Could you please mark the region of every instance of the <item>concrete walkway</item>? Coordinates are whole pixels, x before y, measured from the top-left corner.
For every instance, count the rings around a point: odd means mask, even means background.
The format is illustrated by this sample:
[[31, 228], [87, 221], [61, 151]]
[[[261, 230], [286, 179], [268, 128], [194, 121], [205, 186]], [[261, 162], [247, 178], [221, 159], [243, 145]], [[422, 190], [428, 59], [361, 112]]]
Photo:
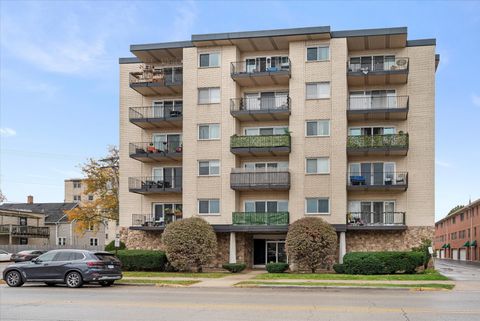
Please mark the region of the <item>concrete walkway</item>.
[[223, 287], [231, 287], [237, 283], [244, 281], [249, 280], [259, 274], [266, 273], [262, 270], [252, 270], [254, 271], [249, 271], [242, 273], [235, 273], [228, 276], [222, 278], [208, 279], [204, 279], [200, 282], [192, 285], [190, 287], [208, 288]]

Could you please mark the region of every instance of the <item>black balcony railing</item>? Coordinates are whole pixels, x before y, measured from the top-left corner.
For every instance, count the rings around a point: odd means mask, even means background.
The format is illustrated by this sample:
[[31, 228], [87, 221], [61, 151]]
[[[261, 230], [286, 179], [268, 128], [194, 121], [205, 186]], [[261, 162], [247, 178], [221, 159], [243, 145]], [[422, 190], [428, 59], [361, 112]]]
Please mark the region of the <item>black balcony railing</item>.
[[270, 74], [281, 73], [285, 73], [290, 75], [291, 65], [290, 59], [285, 57], [273, 57], [267, 58], [269, 61], [269, 63], [265, 60], [254, 62], [249, 60], [247, 61], [231, 62], [231, 76], [237, 75], [246, 74], [252, 75], [269, 73]]
[[372, 149], [379, 148], [377, 149], [386, 148], [408, 148], [409, 143], [409, 139], [408, 134], [401, 133], [401, 134], [374, 135], [368, 135], [348, 136], [347, 141], [347, 149], [363, 149], [367, 148]]
[[182, 143], [179, 141], [168, 141], [166, 142], [145, 142], [129, 143], [129, 153], [131, 156], [135, 156], [139, 157], [143, 156], [148, 157], [153, 157], [155, 158], [165, 156], [171, 156], [168, 154], [174, 154], [181, 157], [183, 150]]
[[155, 216], [152, 214], [132, 214], [132, 226], [153, 227], [162, 227], [168, 224], [177, 220], [181, 220], [183, 217], [183, 213], [178, 211], [174, 213], [165, 213], [161, 219], [155, 219]]
[[247, 98], [236, 98], [230, 100], [230, 108], [231, 112], [247, 111], [259, 113], [263, 112], [267, 113], [283, 111], [290, 111], [290, 97], [286, 96], [280, 96], [278, 97], [269, 97]]
[[275, 190], [282, 189], [288, 189], [290, 186], [290, 173], [287, 169], [283, 170], [261, 171], [254, 171], [242, 169], [232, 169], [230, 179], [231, 189], [271, 189]]
[[48, 227], [27, 226], [21, 225], [13, 225], [5, 224], [0, 226], [0, 234], [10, 234], [16, 237], [29, 237], [48, 238], [50, 235], [50, 231]]
[[231, 148], [265, 148], [286, 147], [290, 148], [291, 144], [291, 139], [290, 135], [284, 134], [286, 135], [273, 135], [239, 136], [235, 135], [231, 136]]
[[351, 212], [347, 214], [347, 225], [352, 226], [386, 226], [393, 225], [391, 226], [405, 225], [405, 212]]
[[130, 177], [128, 182], [129, 190], [133, 192], [144, 193], [151, 193], [174, 192], [181, 192], [182, 188], [182, 174], [178, 174], [173, 177], [169, 178], [149, 177]]
[[131, 107], [129, 110], [129, 119], [132, 120], [150, 120], [148, 119], [155, 120], [170, 120], [181, 119], [183, 111], [183, 108], [180, 104], [175, 106], [161, 106]]
[[234, 225], [289, 225], [289, 212], [232, 212], [232, 221]]
[[363, 59], [363, 61], [359, 58], [351, 58], [348, 64], [348, 72], [360, 72], [366, 75], [370, 72], [392, 72], [403, 71], [408, 70], [409, 66], [409, 59], [405, 57], [394, 57], [386, 56], [381, 59], [376, 59], [375, 57], [372, 59]]
[[172, 72], [172, 67], [159, 69], [145, 68], [144, 71], [138, 72], [132, 72], [129, 76], [130, 84], [152, 83], [165, 86], [174, 86], [181, 85], [183, 81], [183, 75], [181, 67], [175, 67], [175, 72]]
[[391, 96], [386, 95], [382, 96], [350, 96], [349, 99], [348, 110], [368, 110], [389, 109], [393, 110], [398, 109], [407, 109], [409, 106], [409, 96]]
[[358, 174], [350, 173], [347, 178], [347, 186], [362, 187], [406, 187], [408, 184], [408, 172], [391, 172], [385, 171], [383, 172], [374, 172], [366, 174]]

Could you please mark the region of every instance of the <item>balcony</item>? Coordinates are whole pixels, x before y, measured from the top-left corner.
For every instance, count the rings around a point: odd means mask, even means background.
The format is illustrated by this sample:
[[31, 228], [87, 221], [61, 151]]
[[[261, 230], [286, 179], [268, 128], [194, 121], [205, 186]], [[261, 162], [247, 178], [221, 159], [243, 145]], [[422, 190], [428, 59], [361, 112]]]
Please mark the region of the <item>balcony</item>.
[[268, 135], [246, 136], [239, 136], [235, 135], [231, 136], [231, 152], [236, 155], [253, 156], [273, 156], [288, 155], [291, 150], [291, 136], [286, 134], [284, 135]]
[[287, 170], [265, 171], [254, 171], [241, 168], [233, 168], [230, 177], [230, 184], [232, 189], [242, 191], [271, 190], [290, 190], [290, 172]]
[[248, 98], [236, 98], [230, 100], [230, 112], [232, 116], [242, 121], [258, 121], [281, 120], [289, 119], [291, 113], [290, 108], [290, 97], [286, 96], [280, 97], [270, 97]]
[[168, 178], [148, 177], [129, 177], [128, 186], [130, 192], [141, 194], [161, 194], [182, 193], [182, 178], [180, 174], [178, 176], [167, 179]]
[[354, 96], [350, 96], [348, 106], [347, 115], [348, 121], [358, 121], [381, 120], [406, 120], [407, 118], [409, 107], [409, 96], [387, 96], [362, 96], [358, 97]]
[[272, 58], [271, 66], [269, 67], [266, 62], [262, 61], [256, 64], [245, 61], [235, 62], [231, 62], [231, 78], [241, 86], [249, 87], [258, 86], [288, 85], [291, 74], [291, 63], [289, 58], [284, 59], [286, 60]]
[[183, 106], [172, 106], [166, 107], [162, 106], [158, 107], [146, 106], [148, 107], [131, 107], [129, 110], [129, 118], [130, 122], [144, 129], [169, 128], [181, 128], [183, 124]]
[[151, 66], [145, 65], [143, 71], [130, 73], [129, 82], [130, 80], [130, 87], [139, 93], [145, 96], [172, 95], [179, 95], [182, 91], [183, 75], [182, 71], [183, 71], [182, 67], [176, 67], [158, 68]]
[[406, 229], [405, 212], [349, 212], [346, 218], [348, 230], [401, 230]]
[[11, 235], [11, 237], [32, 238], [49, 238], [50, 234], [49, 227], [43, 227], [31, 226], [19, 225], [5, 224], [0, 226], [0, 235]]
[[129, 143], [129, 156], [134, 159], [144, 162], [148, 163], [149, 162], [174, 161], [180, 161], [182, 158], [183, 152], [182, 154], [183, 148], [181, 142], [176, 141], [157, 143], [150, 142]]
[[408, 172], [375, 172], [367, 174], [357, 175], [350, 174], [347, 178], [347, 190], [352, 191], [406, 191], [408, 187]]
[[232, 212], [232, 224], [235, 225], [289, 225], [289, 212]]
[[153, 214], [132, 214], [132, 223], [131, 227], [134, 229], [143, 230], [151, 230], [164, 229], [165, 226], [175, 221], [183, 219], [183, 214], [181, 211], [177, 211], [173, 213], [165, 213], [163, 217], [157, 220]]
[[408, 134], [399, 134], [373, 135], [347, 136], [347, 154], [351, 156], [365, 156], [374, 155], [387, 156], [394, 155], [405, 156], [407, 155], [409, 143]]
[[380, 56], [378, 57], [368, 57], [350, 58], [347, 67], [347, 81], [350, 86], [384, 85], [397, 84], [406, 84], [407, 82], [409, 69], [409, 59], [404, 57], [385, 56], [385, 57]]

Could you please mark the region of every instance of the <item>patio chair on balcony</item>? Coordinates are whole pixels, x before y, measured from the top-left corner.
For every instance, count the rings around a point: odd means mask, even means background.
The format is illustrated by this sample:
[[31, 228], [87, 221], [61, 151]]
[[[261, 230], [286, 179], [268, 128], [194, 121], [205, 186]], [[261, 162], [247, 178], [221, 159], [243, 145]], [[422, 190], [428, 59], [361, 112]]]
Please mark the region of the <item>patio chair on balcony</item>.
[[362, 185], [366, 185], [366, 178], [363, 176], [350, 176], [350, 179], [351, 185], [356, 185], [354, 186]]
[[404, 174], [398, 174], [396, 180], [396, 184], [399, 185], [404, 185], [406, 183], [406, 179]]

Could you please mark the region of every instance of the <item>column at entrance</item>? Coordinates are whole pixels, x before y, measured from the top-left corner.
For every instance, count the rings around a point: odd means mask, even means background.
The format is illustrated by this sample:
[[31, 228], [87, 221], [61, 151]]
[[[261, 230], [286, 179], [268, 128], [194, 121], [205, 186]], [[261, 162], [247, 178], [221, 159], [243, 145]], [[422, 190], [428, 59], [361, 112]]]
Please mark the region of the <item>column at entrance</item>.
[[342, 264], [343, 262], [343, 258], [346, 253], [346, 237], [345, 232], [340, 232], [339, 239], [339, 263]]
[[229, 252], [229, 263], [236, 263], [236, 237], [235, 232], [230, 232]]

